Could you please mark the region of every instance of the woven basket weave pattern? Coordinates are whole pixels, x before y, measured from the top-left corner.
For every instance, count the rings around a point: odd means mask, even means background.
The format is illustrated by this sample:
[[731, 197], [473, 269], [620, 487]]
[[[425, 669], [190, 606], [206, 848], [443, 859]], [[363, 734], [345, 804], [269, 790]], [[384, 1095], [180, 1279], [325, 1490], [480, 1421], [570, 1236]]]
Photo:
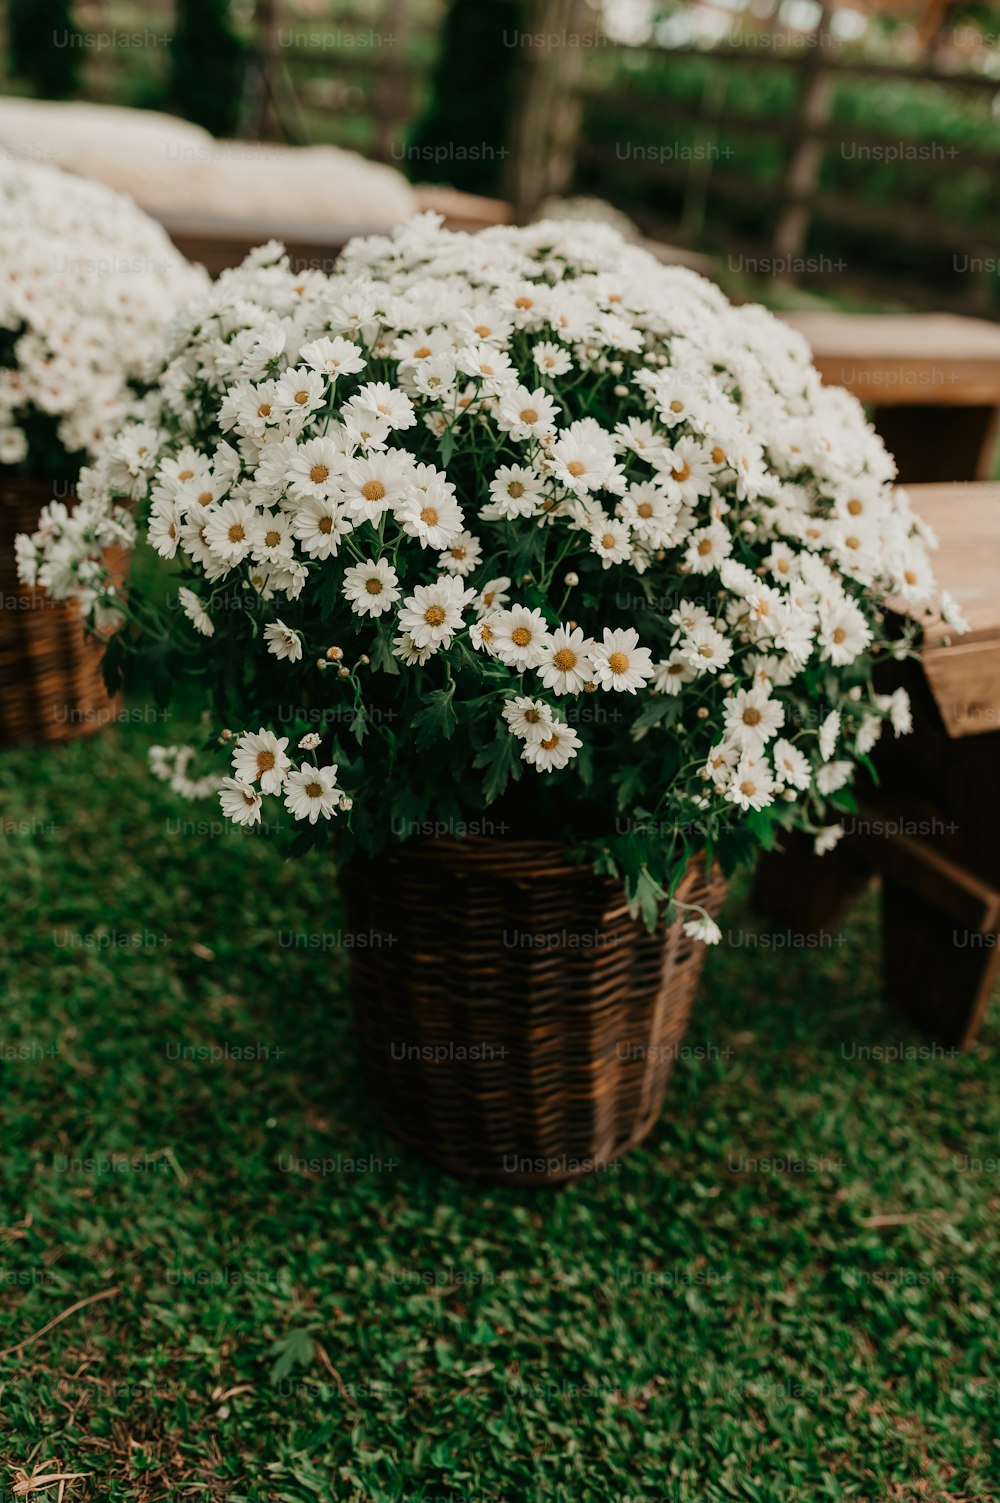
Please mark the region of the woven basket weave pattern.
[[79, 612], [51, 600], [43, 591], [25, 589], [18, 581], [13, 542], [18, 533], [35, 531], [41, 508], [53, 498], [50, 484], [30, 479], [4, 477], [0, 479], [0, 747], [58, 743], [94, 734], [115, 717], [119, 703], [107, 695], [101, 673], [101, 645], [86, 636]]
[[[567, 863], [562, 846], [537, 841], [447, 840], [412, 841], [378, 863], [354, 862], [344, 872], [343, 893], [352, 930], [355, 1004], [363, 1061], [376, 1108], [395, 1135], [454, 1173], [505, 1183], [568, 1179], [612, 1161], [647, 1134], [660, 1113], [666, 1082], [689, 1021], [705, 949], [685, 936], [680, 921], [652, 935], [628, 914], [620, 882]], [[696, 860], [683, 877], [677, 896], [717, 914], [725, 896], [725, 881]]]

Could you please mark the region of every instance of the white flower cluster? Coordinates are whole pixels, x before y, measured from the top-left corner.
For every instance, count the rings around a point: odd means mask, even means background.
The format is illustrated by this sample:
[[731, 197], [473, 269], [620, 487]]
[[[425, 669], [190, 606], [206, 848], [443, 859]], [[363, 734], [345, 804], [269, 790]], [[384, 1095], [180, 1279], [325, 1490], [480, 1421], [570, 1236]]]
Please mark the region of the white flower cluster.
[[[382, 629], [403, 671], [426, 669], [437, 657], [480, 665], [483, 714], [518, 738], [522, 758], [542, 773], [563, 768], [583, 750], [586, 697], [645, 707], [682, 696], [684, 725], [703, 745], [677, 786], [695, 809], [749, 812], [839, 790], [876, 739], [890, 708], [868, 689], [834, 705], [838, 677], [870, 652], [888, 594], [961, 623], [953, 604], [936, 599], [927, 548], [933, 541], [893, 479], [893, 464], [853, 397], [821, 384], [802, 338], [760, 307], [732, 307], [717, 287], [683, 268], [662, 266], [604, 225], [549, 223], [456, 236], [425, 215], [390, 237], [353, 241], [334, 276], [294, 275], [270, 246], [224, 277], [173, 334], [143, 418], [110, 444], [80, 485], [89, 531], [130, 525], [117, 497], [145, 501], [149, 544], [197, 584], [181, 600], [193, 630], [210, 639], [234, 590], [253, 593], [264, 611], [263, 649], [299, 674], [327, 671], [330, 634], [353, 620], [359, 651]], [[243, 735], [224, 807], [238, 819], [248, 790], [288, 791], [297, 817], [329, 816], [340, 806], [334, 768], [290, 770], [284, 742], [260, 742], [264, 732]], [[68, 521], [50, 516], [22, 554], [22, 568], [57, 592], [70, 589], [71, 562], [52, 572]], [[823, 716], [803, 721], [807, 672], [824, 692]], [[631, 725], [634, 745], [652, 733], [657, 714]], [[523, 543], [532, 550], [528, 569], [509, 563]], [[897, 701], [890, 710], [898, 733], [907, 713]], [[276, 758], [265, 777], [260, 755]]]
[[203, 292], [208, 278], [180, 255], [163, 230], [129, 199], [106, 187], [47, 167], [0, 158], [0, 466], [35, 462], [45, 478], [46, 456], [32, 453], [39, 423], [50, 420], [56, 443], [78, 462], [94, 455], [101, 439], [120, 426], [135, 392], [129, 384], [143, 373], [156, 339], [180, 303]]

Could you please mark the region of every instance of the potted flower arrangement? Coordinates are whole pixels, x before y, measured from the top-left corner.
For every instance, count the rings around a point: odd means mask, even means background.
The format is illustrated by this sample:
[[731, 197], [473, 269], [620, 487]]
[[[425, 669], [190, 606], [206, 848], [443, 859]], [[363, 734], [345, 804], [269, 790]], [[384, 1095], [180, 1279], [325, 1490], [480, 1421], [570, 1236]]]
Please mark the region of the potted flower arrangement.
[[[127, 199], [106, 188], [45, 167], [6, 160], [0, 163], [0, 658], [0, 745], [65, 740], [97, 729], [111, 710], [101, 679], [99, 645], [85, 639], [80, 614], [38, 589], [19, 590], [13, 550], [15, 534], [35, 527], [43, 505], [55, 502], [49, 516], [62, 515], [82, 464], [95, 455], [101, 437], [121, 424], [155, 339], [179, 302], [204, 289], [205, 277], [182, 258], [161, 229]], [[49, 572], [58, 572], [58, 555], [53, 555]]]
[[[831, 813], [850, 806], [850, 778], [888, 722], [903, 731], [907, 705], [873, 691], [872, 661], [889, 643], [880, 600], [890, 591], [929, 604], [934, 593], [924, 531], [892, 481], [893, 465], [853, 398], [822, 386], [800, 338], [760, 308], [733, 308], [717, 288], [685, 269], [663, 267], [605, 226], [549, 223], [456, 236], [427, 215], [391, 236], [352, 242], [333, 276], [294, 277], [273, 246], [224, 276], [187, 323], [177, 323], [143, 410], [84, 475], [76, 517], [50, 516], [23, 549], [29, 575], [62, 548], [76, 556], [91, 592], [96, 540], [135, 528], [175, 569], [176, 604], [156, 647], [176, 677], [205, 684], [213, 728], [206, 744], [225, 815], [251, 829], [282, 806], [308, 845], [335, 835], [354, 940], [355, 991], [362, 1051], [377, 1104], [396, 1132], [454, 1171], [491, 1178], [561, 1179], [614, 1158], [655, 1122], [730, 870], [784, 830], [811, 830], [822, 850], [837, 839]], [[157, 749], [157, 770], [191, 792], [190, 750]], [[114, 639], [116, 661], [150, 635], [145, 627]]]

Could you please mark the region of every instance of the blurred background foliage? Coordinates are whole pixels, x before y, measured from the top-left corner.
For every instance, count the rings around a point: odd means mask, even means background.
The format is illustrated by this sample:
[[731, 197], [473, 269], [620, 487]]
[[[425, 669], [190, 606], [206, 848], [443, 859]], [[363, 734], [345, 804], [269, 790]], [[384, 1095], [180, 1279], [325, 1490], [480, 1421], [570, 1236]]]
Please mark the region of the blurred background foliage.
[[[779, 282], [848, 301], [948, 307], [1000, 317], [1000, 6], [931, 0], [705, 0], [697, 5], [644, 0], [182, 0], [157, 5], [131, 0], [7, 0], [4, 91], [152, 107], [184, 115], [220, 136], [245, 135], [342, 146], [393, 164], [413, 179], [513, 199], [520, 210], [554, 194], [587, 194], [622, 209], [645, 234], [717, 256], [720, 276], [734, 293], [773, 273], [778, 240], [798, 258]], [[571, 149], [553, 150], [550, 178], [521, 171], [538, 135], [530, 90], [546, 75], [547, 107], [573, 120]], [[790, 239], [780, 231], [790, 211], [789, 180], [802, 166], [803, 112], [811, 109], [821, 148], [809, 173], [804, 234]], [[128, 40], [145, 31], [163, 35], [143, 47]], [[831, 69], [827, 87], [816, 83], [819, 62]], [[53, 48], [54, 35], [77, 40]], [[110, 34], [112, 46], [89, 44]], [[531, 128], [517, 131], [526, 110]]]

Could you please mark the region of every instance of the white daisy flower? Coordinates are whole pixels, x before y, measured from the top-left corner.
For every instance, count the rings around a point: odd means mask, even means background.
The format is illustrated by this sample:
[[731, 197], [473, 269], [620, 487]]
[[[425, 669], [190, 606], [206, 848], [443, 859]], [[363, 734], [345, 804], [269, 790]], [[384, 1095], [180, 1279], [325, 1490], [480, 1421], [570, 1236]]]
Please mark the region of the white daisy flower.
[[616, 563], [622, 563], [629, 559], [632, 547], [629, 527], [622, 521], [607, 519], [597, 524], [591, 531], [591, 551], [602, 557], [602, 568], [607, 569]]
[[432, 584], [419, 586], [405, 601], [399, 615], [399, 623], [404, 632], [409, 634], [416, 649], [431, 648], [435, 650], [439, 647], [449, 645], [454, 634], [463, 625], [462, 612], [474, 596], [474, 591], [464, 588], [460, 579], [452, 576], [445, 576]]
[[772, 698], [768, 686], [756, 686], [748, 690], [743, 689], [725, 700], [723, 705], [726, 734], [748, 756], [757, 756], [762, 752], [766, 742], [780, 730], [785, 720], [785, 710], [780, 702]]
[[727, 800], [738, 805], [744, 811], [764, 809], [773, 803], [774, 784], [769, 771], [761, 759], [743, 758], [731, 773], [731, 781], [725, 795]]
[[890, 696], [878, 696], [876, 701], [880, 708], [888, 714], [896, 738], [911, 733], [913, 724], [910, 699], [906, 689], [899, 688]]
[[202, 601], [193, 591], [185, 587], [179, 587], [178, 592], [178, 598], [185, 614], [199, 633], [207, 637], [214, 636], [215, 627]]
[[481, 588], [473, 603], [475, 610], [481, 615], [485, 615], [505, 605], [509, 598], [509, 588], [512, 580], [506, 576], [499, 576], [487, 581]]
[[308, 342], [300, 351], [300, 359], [303, 364], [333, 380], [340, 376], [356, 374], [365, 368], [366, 361], [360, 348], [351, 341], [340, 336], [331, 338], [324, 336]]
[[537, 670], [544, 686], [558, 695], [581, 692], [587, 682], [591, 681], [592, 668], [589, 655], [593, 642], [578, 628], [569, 629], [559, 625], [542, 643], [542, 656]]
[[301, 638], [298, 632], [288, 626], [278, 618], [264, 627], [263, 635], [269, 652], [279, 659], [294, 662], [301, 660], [303, 651]]
[[846, 601], [827, 613], [821, 612], [819, 635], [821, 660], [831, 662], [835, 667], [844, 666], [852, 662], [862, 653], [872, 640], [872, 634], [860, 610], [851, 602]]
[[261, 818], [262, 798], [259, 791], [246, 782], [227, 776], [222, 781], [219, 793], [219, 800], [223, 812], [228, 819], [241, 826], [252, 826], [258, 824]]
[[307, 819], [314, 825], [318, 818], [331, 819], [340, 806], [341, 794], [336, 785], [337, 766], [329, 766], [322, 769], [306, 764], [286, 775], [284, 807], [298, 820]]
[[826, 854], [838, 844], [845, 832], [843, 825], [839, 824], [826, 825], [814, 840], [814, 854], [820, 856]]
[[530, 390], [526, 386], [518, 385], [502, 395], [496, 418], [498, 427], [508, 432], [514, 441], [523, 442], [531, 438], [538, 440], [555, 431], [560, 410], [553, 398], [541, 388]]
[[565, 430], [551, 447], [548, 457], [554, 474], [559, 483], [576, 494], [583, 495], [616, 483], [619, 473], [613, 436], [592, 419], [581, 419]]
[[865, 756], [870, 752], [881, 737], [884, 722], [881, 717], [869, 713], [864, 715], [858, 730], [855, 741], [855, 751], [858, 756]]
[[684, 685], [693, 682], [697, 675], [689, 660], [685, 650], [675, 648], [666, 659], [656, 664], [651, 684], [652, 688], [659, 692], [672, 696], [679, 695]]
[[384, 382], [371, 382], [362, 386], [351, 400], [350, 406], [355, 409], [372, 413], [377, 418], [381, 418], [394, 430], [404, 430], [415, 425], [416, 419], [413, 404], [405, 394]]
[[344, 575], [343, 595], [351, 604], [353, 612], [358, 615], [378, 618], [393, 606], [400, 597], [398, 576], [387, 559], [365, 561], [346, 569]]
[[494, 641], [495, 643], [497, 612], [490, 612], [475, 621], [470, 628], [470, 639], [476, 651], [483, 651], [491, 656], [495, 655]]
[[535, 364], [544, 376], [557, 377], [566, 374], [573, 369], [573, 362], [568, 351], [562, 345], [547, 341], [540, 341], [533, 346], [532, 355]]
[[439, 555], [439, 567], [452, 574], [464, 577], [471, 573], [478, 567], [482, 554], [482, 546], [479, 540], [468, 531], [462, 531], [452, 540], [447, 549]]
[[805, 755], [787, 739], [779, 738], [771, 748], [776, 782], [780, 785], [804, 791], [810, 786], [812, 776], [809, 762]]
[[282, 411], [303, 421], [326, 403], [326, 385], [321, 374], [304, 366], [289, 368], [276, 381], [274, 387], [274, 401]]
[[610, 630], [605, 627], [602, 642], [591, 646], [590, 655], [597, 683], [604, 689], [634, 693], [653, 677], [655, 671], [649, 649], [639, 646], [638, 633], [632, 628]]
[[841, 717], [839, 711], [832, 711], [825, 718], [820, 726], [818, 733], [820, 755], [824, 761], [828, 761], [832, 758], [840, 731], [841, 723]]
[[298, 741], [298, 748], [301, 750], [311, 751], [316, 749], [320, 746], [322, 738], [317, 732], [308, 732]]
[[489, 488], [491, 500], [489, 509], [490, 515], [509, 520], [532, 515], [543, 496], [543, 484], [538, 474], [526, 466], [502, 466], [496, 471]]
[[280, 512], [267, 512], [256, 516], [251, 528], [252, 542], [251, 555], [255, 562], [262, 564], [288, 565], [292, 559], [294, 551], [294, 538], [292, 517]]
[[234, 748], [232, 760], [235, 778], [241, 782], [251, 784], [259, 780], [261, 791], [265, 793], [279, 793], [286, 774], [292, 765], [285, 753], [289, 738], [279, 738], [262, 727], [257, 733], [245, 732], [238, 738]]
[[253, 540], [254, 527], [258, 514], [256, 509], [243, 500], [229, 498], [205, 521], [203, 535], [205, 544], [218, 559], [231, 566], [241, 562], [249, 555]]
[[573, 729], [561, 722], [550, 725], [548, 735], [543, 739], [525, 741], [522, 748], [522, 758], [542, 772], [561, 769], [574, 757], [582, 744], [581, 740]]
[[687, 937], [703, 943], [712, 945], [720, 943], [722, 939], [722, 931], [716, 922], [708, 915], [702, 915], [695, 919], [685, 921], [682, 926], [683, 932]]
[[650, 482], [630, 486], [620, 505], [620, 514], [635, 535], [654, 548], [667, 547], [672, 543], [680, 506], [676, 499], [670, 496], [660, 487]]
[[817, 770], [815, 781], [816, 787], [819, 793], [826, 796], [838, 791], [852, 779], [854, 764], [848, 761], [832, 761], [826, 763]]
[[422, 666], [433, 654], [436, 649], [436, 644], [418, 648], [409, 632], [404, 632], [394, 637], [393, 654], [408, 666]]
[[506, 665], [519, 671], [538, 667], [542, 660], [545, 642], [549, 635], [549, 628], [540, 610], [530, 610], [522, 605], [516, 605], [511, 608], [497, 612], [494, 631], [493, 648], [496, 654]]
[[732, 657], [733, 649], [730, 640], [707, 621], [703, 621], [696, 626], [684, 640], [683, 651], [692, 667], [699, 672], [715, 673], [726, 667]]
[[342, 494], [350, 514], [360, 522], [366, 520], [377, 524], [382, 515], [405, 500], [411, 483], [410, 463], [402, 451], [388, 451], [352, 461], [343, 479]]
[[334, 499], [326, 497], [308, 497], [299, 506], [292, 519], [292, 532], [306, 554], [311, 558], [324, 559], [336, 556], [341, 539], [353, 530], [355, 523]]
[[396, 508], [396, 517], [405, 532], [419, 541], [424, 548], [444, 549], [463, 533], [464, 515], [462, 509], [449, 489], [439, 483], [423, 489], [417, 489]]
[[305, 498], [328, 499], [338, 496], [340, 492], [339, 480], [348, 468], [349, 461], [339, 448], [335, 440], [326, 435], [309, 439], [295, 446], [287, 466], [286, 474], [290, 494], [299, 499]]
[[729, 786], [732, 772], [739, 760], [738, 748], [729, 743], [720, 743], [711, 749], [702, 775], [712, 782], [717, 790], [721, 792]]
[[721, 523], [715, 522], [690, 534], [685, 554], [685, 560], [694, 574], [708, 574], [719, 569], [732, 550], [733, 539], [728, 527]]
[[519, 738], [526, 741], [536, 741], [549, 737], [556, 723], [552, 710], [545, 702], [526, 696], [520, 696], [507, 700], [502, 711], [503, 718], [511, 732]]

